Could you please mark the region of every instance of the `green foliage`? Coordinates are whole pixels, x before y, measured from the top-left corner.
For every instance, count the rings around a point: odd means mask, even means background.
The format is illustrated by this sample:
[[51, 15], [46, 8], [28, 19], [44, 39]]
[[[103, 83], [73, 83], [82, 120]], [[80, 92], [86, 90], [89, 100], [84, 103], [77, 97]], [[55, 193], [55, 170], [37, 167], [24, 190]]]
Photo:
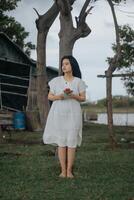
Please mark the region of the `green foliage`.
[[0, 12], [8, 11], [13, 10], [17, 7], [17, 3], [22, 0], [0, 0]]
[[32, 50], [36, 49], [35, 48], [35, 45], [30, 42], [27, 42], [24, 46], [25, 53], [30, 56], [31, 49]]
[[7, 1], [1, 0], [0, 3], [0, 32], [3, 32], [8, 35], [9, 38], [14, 42], [29, 55], [30, 55], [30, 53], [31, 49], [35, 49], [35, 45], [34, 45], [30, 42], [25, 43], [25, 39], [28, 37], [29, 33], [25, 31], [25, 29], [20, 23], [16, 21], [14, 17], [10, 17], [8, 16], [3, 12], [8, 11], [15, 9], [17, 6], [17, 2], [21, 0]]
[[[119, 70], [122, 69], [122, 71], [126, 73], [130, 73], [134, 72], [134, 31], [129, 25], [125, 25], [125, 26], [120, 27], [121, 46], [121, 57], [119, 61]], [[133, 95], [134, 97], [134, 77], [126, 77], [121, 79], [124, 81], [124, 85], [126, 86], [127, 90], [128, 93]]]
[[120, 4], [118, 3], [124, 2], [125, 4], [126, 0], [112, 0], [113, 4], [114, 3]]
[[123, 107], [127, 107], [127, 106], [129, 103], [128, 97], [120, 96], [114, 96], [112, 101], [113, 105], [114, 108]]
[[105, 98], [98, 100], [97, 103], [98, 106], [103, 107], [103, 106], [106, 107], [106, 98]]
[[1, 15], [0, 26], [0, 31], [3, 32], [9, 36], [9, 38], [11, 38], [13, 42], [14, 42], [22, 48], [24, 47], [24, 40], [29, 34], [29, 33], [25, 31], [24, 27], [20, 26], [22, 25], [16, 21], [14, 17], [9, 17], [5, 15], [5, 16], [3, 15], [2, 17]]
[[[131, 68], [132, 65], [134, 65], [134, 30], [128, 25], [123, 25], [125, 26], [120, 26], [120, 35], [121, 51], [121, 57], [119, 61], [118, 68], [119, 70], [123, 68], [125, 69], [123, 70], [130, 68]], [[113, 45], [113, 49], [115, 53], [116, 51], [116, 45]]]
[[[130, 73], [134, 72], [134, 30], [128, 25], [123, 25], [125, 26], [120, 26], [119, 33], [120, 31], [120, 36], [121, 52], [121, 56], [118, 63], [117, 64], [118, 67], [117, 68], [118, 72], [119, 70], [123, 73]], [[121, 78], [123, 81], [128, 93], [132, 95], [134, 95], [134, 77], [130, 76], [128, 76]], [[112, 48], [115, 53], [117, 52], [117, 48], [116, 44], [113, 44]], [[110, 58], [108, 58], [108, 62], [110, 62]]]
[[[113, 106], [113, 108], [126, 108], [127, 106], [132, 107], [134, 107], [134, 97], [122, 96], [113, 96], [112, 100]], [[98, 100], [97, 105], [98, 106], [102, 107], [106, 107], [106, 98]]]

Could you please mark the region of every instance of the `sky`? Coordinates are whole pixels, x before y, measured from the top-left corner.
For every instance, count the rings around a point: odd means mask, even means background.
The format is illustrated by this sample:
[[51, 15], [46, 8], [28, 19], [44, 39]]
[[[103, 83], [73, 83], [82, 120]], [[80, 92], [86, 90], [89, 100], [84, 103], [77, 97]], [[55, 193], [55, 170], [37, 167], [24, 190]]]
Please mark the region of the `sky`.
[[[94, 7], [91, 12], [87, 17], [86, 23], [87, 22], [92, 31], [86, 38], [82, 38], [76, 41], [73, 51], [73, 55], [77, 60], [80, 66], [82, 73], [82, 78], [85, 82], [87, 86], [87, 100], [92, 101], [96, 101], [106, 97], [106, 79], [98, 78], [97, 75], [102, 74], [108, 69], [108, 64], [106, 61], [107, 57], [111, 57], [113, 54], [111, 47], [114, 42], [115, 44], [115, 34], [113, 20], [110, 8], [106, 0], [100, 0], [94, 4]], [[21, 23], [29, 33], [29, 38], [28, 36], [27, 41], [31, 41], [36, 45], [37, 32], [35, 22], [37, 15], [33, 9], [36, 8], [40, 14], [44, 14], [51, 6], [53, 4], [53, 0], [31, 0], [22, 0], [18, 3], [18, 7], [14, 10], [8, 13], [10, 15], [15, 17], [15, 19]], [[60, 27], [59, 24], [59, 16], [58, 16], [51, 28], [48, 35], [47, 42], [47, 66], [52, 66], [58, 68], [59, 59], [59, 40], [58, 35]], [[132, 12], [134, 13], [134, 0], [127, 0], [126, 4], [122, 3], [118, 6], [115, 7], [118, 23], [120, 25], [129, 24], [134, 29], [134, 14], [130, 14]], [[114, 95], [127, 95], [126, 91], [120, 78], [113, 78], [112, 93]], [[83, 4], [84, 0], [77, 0], [74, 4], [72, 13], [73, 19], [78, 16]], [[36, 50], [33, 50], [31, 56], [32, 58], [36, 60]], [[75, 27], [75, 20], [74, 25]]]

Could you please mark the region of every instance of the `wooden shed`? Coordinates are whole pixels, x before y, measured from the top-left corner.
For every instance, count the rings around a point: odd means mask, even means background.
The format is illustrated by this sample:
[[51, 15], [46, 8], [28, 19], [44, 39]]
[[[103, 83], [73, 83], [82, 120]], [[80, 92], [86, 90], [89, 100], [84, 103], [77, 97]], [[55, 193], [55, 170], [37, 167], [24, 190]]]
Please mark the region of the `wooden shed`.
[[[28, 57], [19, 46], [14, 43], [10, 40], [8, 36], [3, 33], [0, 33], [0, 108], [15, 111], [21, 111], [26, 108], [29, 105], [27, 104], [31, 105], [32, 110], [32, 106], [31, 101], [35, 101], [36, 91], [36, 78], [35, 74], [36, 70], [36, 61], [33, 60]], [[58, 69], [57, 69], [53, 67], [47, 67], [47, 73], [48, 81], [57, 76], [58, 76]], [[32, 92], [31, 99], [28, 100], [28, 92]], [[30, 88], [30, 90], [27, 89]]]

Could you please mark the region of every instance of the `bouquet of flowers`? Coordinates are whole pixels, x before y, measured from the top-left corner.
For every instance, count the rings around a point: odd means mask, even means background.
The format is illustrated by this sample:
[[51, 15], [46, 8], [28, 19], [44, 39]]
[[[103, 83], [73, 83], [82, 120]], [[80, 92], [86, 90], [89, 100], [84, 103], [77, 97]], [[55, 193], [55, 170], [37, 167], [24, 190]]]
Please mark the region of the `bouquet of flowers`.
[[64, 97], [67, 97], [65, 98], [69, 97], [69, 95], [74, 91], [69, 88], [65, 88], [64, 91]]

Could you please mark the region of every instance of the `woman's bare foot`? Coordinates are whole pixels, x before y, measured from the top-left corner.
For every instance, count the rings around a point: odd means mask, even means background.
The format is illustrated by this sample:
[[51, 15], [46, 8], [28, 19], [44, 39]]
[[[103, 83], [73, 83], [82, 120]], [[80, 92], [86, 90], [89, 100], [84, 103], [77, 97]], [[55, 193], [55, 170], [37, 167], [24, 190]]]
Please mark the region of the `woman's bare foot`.
[[61, 178], [66, 178], [66, 173], [62, 173], [58, 176]]
[[67, 172], [67, 178], [74, 178], [74, 174], [73, 176], [72, 172]]

